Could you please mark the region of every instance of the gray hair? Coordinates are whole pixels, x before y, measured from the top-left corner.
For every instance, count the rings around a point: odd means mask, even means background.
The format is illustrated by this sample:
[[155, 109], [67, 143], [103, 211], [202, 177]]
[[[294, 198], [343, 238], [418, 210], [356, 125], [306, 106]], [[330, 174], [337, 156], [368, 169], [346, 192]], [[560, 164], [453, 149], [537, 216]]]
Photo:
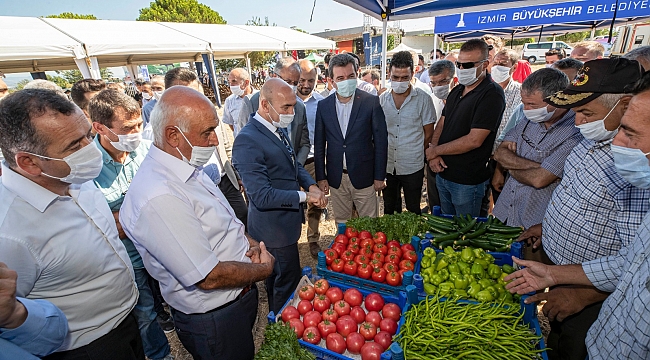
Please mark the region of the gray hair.
[[352, 64], [355, 72], [358, 70], [356, 59], [348, 53], [342, 53], [334, 56], [330, 59], [329, 66], [330, 74], [334, 73], [333, 72], [333, 67], [345, 67], [349, 64]]
[[576, 70], [580, 70], [583, 66], [583, 62], [580, 61], [573, 58], [564, 58], [552, 64], [553, 68], [560, 70], [564, 70], [572, 68]]
[[274, 71], [277, 75], [281, 71], [288, 68], [292, 68], [299, 73], [301, 72], [301, 69], [297, 61], [291, 57], [284, 57], [280, 59], [279, 59], [275, 66], [274, 67]]
[[442, 74], [446, 72], [448, 80], [449, 79], [453, 78], [455, 74], [455, 67], [454, 63], [448, 60], [439, 60], [432, 63], [428, 71], [429, 76], [436, 76]]
[[521, 88], [521, 93], [532, 94], [536, 92], [541, 92], [543, 98], [549, 97], [557, 92], [565, 89], [569, 84], [569, 80], [566, 74], [556, 69], [550, 68], [544, 68], [534, 72], [525, 79]]
[[122, 109], [122, 110], [129, 120], [141, 115], [141, 110], [139, 105], [135, 99], [118, 90], [109, 89], [105, 89], [92, 98], [88, 106], [88, 112], [92, 121], [97, 122], [107, 127], [111, 128], [118, 109]]
[[362, 77], [364, 77], [369, 74], [371, 75], [371, 81], [380, 80], [380, 74], [378, 70], [374, 69], [367, 69], [362, 72]]
[[495, 57], [499, 55], [502, 55], [507, 57], [511, 65], [512, 66], [513, 66], [518, 63], [518, 61], [520, 57], [518, 53], [514, 50], [510, 49], [503, 49], [498, 51], [495, 55]]
[[646, 71], [650, 70], [650, 46], [644, 46], [633, 49], [626, 54], [622, 57], [631, 60], [635, 60], [639, 62], [643, 67]]
[[613, 109], [614, 107], [620, 99], [626, 96], [631, 96], [631, 94], [620, 94], [604, 93], [595, 99], [595, 101], [597, 101], [602, 105], [608, 109]]
[[250, 75], [246, 69], [242, 68], [234, 68], [236, 69], [232, 69], [230, 73], [232, 74], [233, 73], [236, 75], [239, 80], [246, 81], [246, 80], [250, 81]]
[[154, 144], [161, 148], [164, 144], [165, 128], [171, 123], [176, 123], [176, 126], [183, 132], [189, 131], [189, 128], [192, 117], [188, 112], [186, 107], [181, 106], [177, 106], [177, 104], [168, 104], [163, 94], [163, 96], [157, 103], [150, 115], [150, 121], [152, 128]]
[[26, 84], [22, 89], [39, 89], [56, 91], [59, 94], [67, 99], [67, 95], [66, 95], [61, 87], [55, 83], [51, 81], [40, 79], [35, 79]]

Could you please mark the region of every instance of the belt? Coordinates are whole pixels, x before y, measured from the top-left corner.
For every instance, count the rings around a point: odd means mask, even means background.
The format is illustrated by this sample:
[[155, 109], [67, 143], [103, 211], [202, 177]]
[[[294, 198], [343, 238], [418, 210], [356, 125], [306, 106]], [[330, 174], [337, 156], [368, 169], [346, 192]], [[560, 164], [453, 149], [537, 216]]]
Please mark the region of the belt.
[[314, 157], [313, 157], [306, 159], [304, 166], [305, 165], [306, 167], [306, 165], [314, 163]]
[[252, 289], [252, 285], [247, 285], [249, 286], [244, 287], [238, 296], [234, 299], [229, 302], [222, 305], [214, 309], [207, 312], [206, 313], [214, 312], [217, 311], [222, 310], [230, 306], [240, 300], [247, 293]]
[[346, 169], [344, 169], [342, 170], [343, 174], [348, 174], [348, 170]]

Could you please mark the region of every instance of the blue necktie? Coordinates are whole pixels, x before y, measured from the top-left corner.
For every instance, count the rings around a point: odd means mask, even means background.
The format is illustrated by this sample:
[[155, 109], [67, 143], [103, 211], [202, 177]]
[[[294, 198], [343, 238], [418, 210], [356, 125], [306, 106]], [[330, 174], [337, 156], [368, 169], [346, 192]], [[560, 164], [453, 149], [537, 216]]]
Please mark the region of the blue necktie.
[[289, 153], [292, 161], [293, 162], [295, 163], [295, 161], [293, 149], [288, 140], [284, 134], [284, 132], [279, 128], [277, 128], [275, 132], [279, 134], [281, 140], [285, 146]]

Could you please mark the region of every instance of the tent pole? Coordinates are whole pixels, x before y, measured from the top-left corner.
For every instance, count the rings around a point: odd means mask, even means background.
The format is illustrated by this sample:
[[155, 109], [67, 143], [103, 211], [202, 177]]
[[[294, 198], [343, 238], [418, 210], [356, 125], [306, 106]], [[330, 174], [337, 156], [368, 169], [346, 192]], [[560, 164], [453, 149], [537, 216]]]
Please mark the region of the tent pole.
[[514, 47], [514, 30], [511, 35], [511, 49], [515, 48]]
[[591, 34], [590, 37], [592, 40], [595, 36], [596, 27], [594, 25], [591, 30]]
[[542, 41], [541, 40], [543, 29], [544, 26], [542, 25], [540, 29], [540, 35], [539, 33], [538, 43]]
[[246, 66], [249, 73], [250, 74], [252, 74], [251, 62], [249, 57], [249, 53], [246, 53], [245, 56]]
[[[381, 86], [385, 88], [386, 82], [386, 71], [387, 65], [386, 67], [387, 55], [387, 37], [388, 39], [387, 30], [387, 18], [384, 18], [382, 22], [383, 22], [382, 35], [382, 45], [381, 68], [381, 80], [382, 78]], [[384, 3], [387, 3], [387, 0], [384, 0]]]
[[433, 58], [432, 62], [436, 61], [437, 57], [437, 37], [435, 33], [435, 16], [432, 18], [433, 22], [433, 40], [434, 44], [433, 49], [433, 54], [434, 60]]
[[553, 34], [553, 42], [557, 41], [556, 40], [556, 34]]
[[611, 44], [612, 35], [617, 15], [617, 11], [619, 6], [619, 0], [616, 0], [616, 6], [611, 24], [610, 26], [608, 39], [608, 43]]

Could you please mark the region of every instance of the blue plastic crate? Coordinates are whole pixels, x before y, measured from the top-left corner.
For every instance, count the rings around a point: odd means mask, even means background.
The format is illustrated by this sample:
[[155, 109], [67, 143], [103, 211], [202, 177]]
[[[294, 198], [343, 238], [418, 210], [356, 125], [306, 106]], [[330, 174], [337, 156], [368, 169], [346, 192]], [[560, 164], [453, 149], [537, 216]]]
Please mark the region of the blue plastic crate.
[[[311, 344], [299, 339], [298, 341], [300, 345], [308, 350], [316, 356], [317, 360], [354, 360], [354, 359], [343, 354], [339, 354], [329, 350], [325, 346], [325, 339], [322, 339], [320, 344], [322, 346]], [[405, 309], [407, 303], [406, 294], [404, 291], [395, 296], [391, 296], [381, 295], [386, 303], [396, 303], [401, 309]], [[277, 315], [273, 312], [270, 312], [267, 316], [268, 323], [275, 323], [280, 319], [281, 313], [291, 302], [294, 299], [295, 292], [287, 301]], [[362, 294], [364, 298], [373, 291], [368, 291], [355, 286], [351, 286], [333, 281], [328, 281], [331, 287], [339, 287], [344, 291], [350, 288], [357, 288]], [[390, 351], [386, 351], [382, 356], [382, 358], [390, 359]], [[398, 332], [399, 332], [402, 321], [402, 318], [398, 324]]]
[[[524, 324], [528, 325], [531, 330], [533, 330], [536, 335], [540, 336], [540, 341], [537, 348], [540, 349], [545, 349], [546, 347], [537, 315], [536, 304], [525, 304], [524, 299], [529, 295], [523, 295], [521, 301], [520, 314], [522, 310], [524, 314], [522, 321]], [[402, 314], [409, 310], [413, 302], [419, 302], [423, 300], [422, 298], [418, 296], [415, 286], [409, 286], [407, 289], [407, 303], [403, 309]], [[396, 335], [398, 335], [405, 321], [405, 317], [403, 315], [398, 325], [398, 331]], [[549, 360], [546, 351], [538, 353], [543, 360]], [[467, 300], [457, 300], [458, 302], [465, 303], [476, 303], [478, 302]], [[396, 343], [393, 343], [391, 349], [400, 346]], [[446, 299], [442, 297], [441, 301], [446, 301]]]

